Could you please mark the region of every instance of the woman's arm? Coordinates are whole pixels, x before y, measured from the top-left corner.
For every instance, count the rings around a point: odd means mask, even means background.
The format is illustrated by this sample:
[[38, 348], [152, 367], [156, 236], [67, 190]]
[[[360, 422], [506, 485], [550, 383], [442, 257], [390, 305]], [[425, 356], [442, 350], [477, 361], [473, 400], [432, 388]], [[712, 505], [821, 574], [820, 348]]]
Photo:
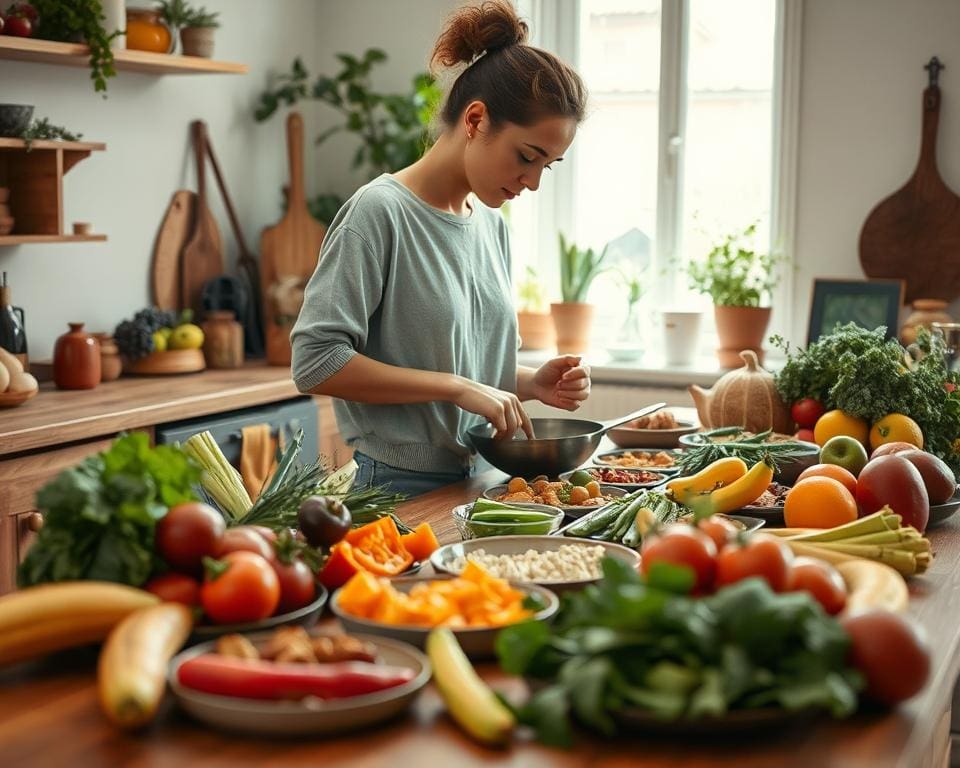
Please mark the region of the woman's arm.
[[454, 374], [405, 368], [386, 364], [360, 354], [354, 354], [344, 366], [319, 384], [308, 391], [312, 394], [320, 394], [351, 401], [375, 404], [400, 404], [439, 401], [451, 402], [463, 409], [485, 417], [502, 436], [513, 435], [519, 428], [532, 437], [531, 424], [517, 396]]

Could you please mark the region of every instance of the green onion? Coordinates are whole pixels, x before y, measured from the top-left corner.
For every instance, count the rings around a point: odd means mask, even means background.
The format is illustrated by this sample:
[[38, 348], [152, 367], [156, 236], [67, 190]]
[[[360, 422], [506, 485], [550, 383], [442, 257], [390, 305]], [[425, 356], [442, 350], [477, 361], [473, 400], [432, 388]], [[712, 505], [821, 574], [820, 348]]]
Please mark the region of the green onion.
[[182, 447], [202, 468], [201, 485], [217, 504], [222, 512], [237, 520], [245, 516], [253, 504], [244, 486], [239, 472], [227, 461], [220, 448], [208, 430], [190, 437]]

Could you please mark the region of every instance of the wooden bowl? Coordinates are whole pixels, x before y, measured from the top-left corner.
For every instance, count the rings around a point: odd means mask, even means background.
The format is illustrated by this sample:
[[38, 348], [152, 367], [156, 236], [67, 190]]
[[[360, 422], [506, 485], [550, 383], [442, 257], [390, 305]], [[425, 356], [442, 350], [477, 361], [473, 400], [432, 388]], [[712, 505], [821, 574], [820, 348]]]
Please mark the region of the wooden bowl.
[[132, 361], [124, 359], [124, 369], [126, 373], [141, 375], [172, 375], [190, 373], [205, 370], [205, 360], [201, 349], [188, 349], [186, 350], [169, 350], [162, 352], [154, 352], [142, 358]]
[[0, 392], [0, 408], [13, 407], [19, 406], [35, 396], [38, 392], [38, 389], [22, 392]]

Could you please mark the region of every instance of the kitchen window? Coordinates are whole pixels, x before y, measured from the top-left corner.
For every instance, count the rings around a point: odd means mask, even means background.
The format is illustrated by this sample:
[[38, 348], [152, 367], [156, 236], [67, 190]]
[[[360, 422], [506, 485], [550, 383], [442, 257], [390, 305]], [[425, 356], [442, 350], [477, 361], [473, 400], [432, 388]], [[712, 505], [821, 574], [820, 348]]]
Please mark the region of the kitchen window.
[[[511, 228], [518, 280], [528, 265], [535, 266], [553, 299], [559, 284], [558, 230], [582, 247], [600, 248], [610, 242], [612, 257], [625, 272], [640, 272], [648, 289], [641, 305], [645, 312], [672, 307], [706, 309], [704, 348], [710, 349], [711, 301], [690, 291], [680, 267], [691, 259], [702, 259], [723, 236], [758, 222], [756, 247], [791, 256], [800, 15], [800, 1], [772, 0], [520, 0], [520, 13], [530, 20], [535, 42], [575, 64], [590, 90], [589, 113], [565, 161], [544, 177], [540, 191], [511, 202], [507, 213]], [[589, 299], [597, 307], [593, 341], [599, 350], [626, 313], [626, 294], [619, 271], [596, 280]], [[790, 269], [784, 269], [773, 303], [775, 307], [773, 332], [790, 328]], [[656, 345], [654, 326], [647, 324], [646, 346]]]

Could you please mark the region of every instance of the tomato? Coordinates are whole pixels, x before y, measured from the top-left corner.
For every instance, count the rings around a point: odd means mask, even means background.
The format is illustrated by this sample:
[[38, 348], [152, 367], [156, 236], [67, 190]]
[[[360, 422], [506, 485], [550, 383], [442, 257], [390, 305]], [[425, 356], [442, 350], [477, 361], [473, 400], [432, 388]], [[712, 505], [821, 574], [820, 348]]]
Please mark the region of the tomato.
[[170, 508], [166, 515], [157, 522], [156, 535], [156, 547], [159, 554], [171, 567], [190, 573], [201, 573], [202, 557], [212, 555], [219, 540], [225, 530], [225, 524], [222, 516], [209, 506], [200, 502], [185, 502]]
[[276, 531], [266, 526], [260, 525], [249, 525], [240, 527], [244, 528], [248, 528], [258, 533], [271, 545], [276, 543], [278, 536]]
[[806, 442], [815, 443], [815, 434], [813, 430], [809, 428], [800, 428], [794, 435], [794, 439]]
[[27, 2], [14, 2], [7, 10], [7, 15], [19, 16], [27, 19], [34, 24], [38, 21], [39, 15], [34, 6]]
[[145, 590], [156, 595], [166, 602], [177, 602], [192, 607], [200, 604], [200, 585], [197, 580], [187, 575], [172, 572], [151, 579], [144, 587]]
[[785, 591], [788, 585], [793, 555], [788, 546], [774, 536], [760, 534], [750, 537], [743, 545], [736, 543], [728, 544], [720, 553], [717, 559], [716, 586], [720, 587], [754, 576], [764, 578], [775, 592]]
[[843, 578], [835, 568], [827, 562], [809, 557], [798, 557], [793, 560], [786, 592], [806, 591], [811, 594], [821, 605], [828, 614], [835, 615], [842, 611], [846, 604], [847, 592]]
[[209, 569], [201, 591], [201, 603], [205, 613], [212, 621], [219, 624], [252, 622], [263, 619], [273, 614], [280, 600], [280, 586], [278, 577], [268, 561], [258, 554], [246, 551], [234, 551], [226, 555], [215, 568]]
[[799, 427], [812, 429], [818, 420], [825, 412], [825, 407], [818, 401], [812, 398], [803, 398], [792, 405], [790, 414]]
[[734, 538], [739, 530], [727, 519], [718, 515], [711, 515], [710, 517], [700, 520], [697, 527], [712, 539], [718, 552], [722, 550], [724, 546]]
[[251, 526], [240, 526], [233, 528], [227, 529], [215, 546], [213, 556], [219, 559], [230, 552], [239, 551], [249, 551], [260, 555], [268, 561], [272, 561], [275, 556], [273, 548], [263, 537], [260, 533]]
[[666, 527], [660, 535], [644, 537], [641, 553], [641, 563], [642, 573], [647, 574], [654, 563], [663, 562], [690, 568], [695, 575], [694, 593], [703, 593], [709, 591], [713, 583], [716, 567], [716, 547], [712, 539], [706, 534], [686, 524], [674, 524]]
[[280, 587], [280, 598], [277, 613], [285, 613], [296, 610], [313, 602], [316, 596], [315, 575], [301, 558], [293, 558], [289, 564], [278, 560], [272, 562], [271, 564], [278, 578]]
[[12, 36], [25, 37], [30, 37], [33, 30], [33, 25], [30, 20], [24, 17], [11, 15], [7, 15], [5, 18], [4, 34]]
[[888, 611], [876, 609], [856, 614], [840, 621], [851, 639], [849, 660], [865, 677], [867, 685], [865, 693], [868, 697], [883, 704], [892, 705], [910, 698], [923, 688], [929, 676], [931, 659], [929, 646], [917, 626], [907, 619]]

